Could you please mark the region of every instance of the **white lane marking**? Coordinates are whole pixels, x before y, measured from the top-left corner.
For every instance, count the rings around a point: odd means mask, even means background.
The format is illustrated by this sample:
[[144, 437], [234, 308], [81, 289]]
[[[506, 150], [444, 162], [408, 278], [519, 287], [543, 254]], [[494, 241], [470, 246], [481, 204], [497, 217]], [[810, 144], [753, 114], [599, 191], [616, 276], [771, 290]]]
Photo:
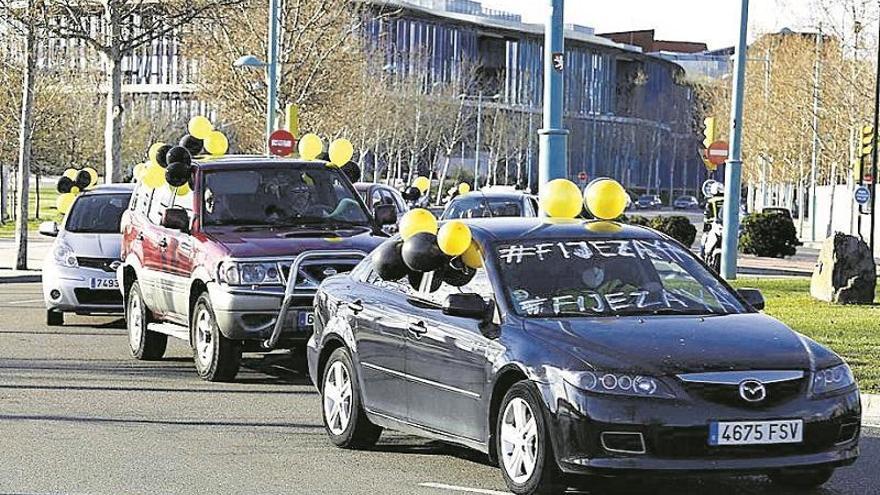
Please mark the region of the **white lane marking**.
[[451, 485], [439, 483], [425, 482], [427, 483], [419, 483], [419, 486], [430, 488], [433, 488], [445, 490], [488, 495], [511, 495], [510, 492], [506, 492], [493, 490], [474, 488]]
[[39, 299], [24, 300], [18, 301], [10, 301], [5, 304], [25, 304], [30, 303], [41, 302], [44, 300], [41, 298]]

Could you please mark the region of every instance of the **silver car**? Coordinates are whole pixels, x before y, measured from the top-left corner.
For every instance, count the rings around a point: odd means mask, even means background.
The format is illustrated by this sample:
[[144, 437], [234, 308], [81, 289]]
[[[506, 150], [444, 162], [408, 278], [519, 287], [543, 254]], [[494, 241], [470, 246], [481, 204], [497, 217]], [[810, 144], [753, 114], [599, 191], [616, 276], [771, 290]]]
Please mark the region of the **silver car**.
[[99, 186], [78, 196], [60, 225], [55, 222], [44, 222], [39, 229], [41, 234], [56, 238], [44, 261], [42, 271], [42, 285], [48, 325], [54, 326], [63, 325], [65, 312], [80, 314], [121, 314], [123, 310], [122, 298], [115, 272], [120, 263], [119, 259], [121, 246], [120, 222], [123, 212], [128, 208], [134, 184], [114, 184]]

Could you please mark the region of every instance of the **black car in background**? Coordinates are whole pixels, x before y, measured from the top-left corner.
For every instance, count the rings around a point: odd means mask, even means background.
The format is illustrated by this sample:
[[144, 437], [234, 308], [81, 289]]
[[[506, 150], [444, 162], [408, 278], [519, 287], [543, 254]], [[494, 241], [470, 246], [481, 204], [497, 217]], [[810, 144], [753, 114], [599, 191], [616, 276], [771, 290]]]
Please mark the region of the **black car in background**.
[[494, 217], [536, 217], [538, 213], [538, 206], [537, 199], [532, 195], [519, 191], [475, 191], [462, 195], [456, 196], [447, 206], [441, 217], [442, 220]]
[[634, 204], [636, 209], [647, 209], [658, 208], [662, 207], [662, 201], [658, 195], [645, 194], [638, 197], [638, 198]]
[[848, 366], [833, 352], [760, 312], [764, 300], [756, 290], [734, 291], [673, 239], [645, 228], [598, 221], [549, 221], [536, 218], [498, 218], [467, 221], [485, 264], [458, 288], [436, 272], [389, 282], [378, 277], [368, 257], [349, 274], [327, 278], [317, 292], [315, 330], [308, 344], [309, 373], [320, 391], [324, 424], [332, 443], [344, 448], [370, 447], [386, 427], [465, 446], [487, 453], [498, 463], [508, 487], [515, 493], [556, 493], [570, 483], [589, 489], [589, 475], [721, 472], [766, 474], [783, 486], [817, 486], [828, 480], [835, 468], [852, 464], [857, 459], [861, 409], [858, 390]]

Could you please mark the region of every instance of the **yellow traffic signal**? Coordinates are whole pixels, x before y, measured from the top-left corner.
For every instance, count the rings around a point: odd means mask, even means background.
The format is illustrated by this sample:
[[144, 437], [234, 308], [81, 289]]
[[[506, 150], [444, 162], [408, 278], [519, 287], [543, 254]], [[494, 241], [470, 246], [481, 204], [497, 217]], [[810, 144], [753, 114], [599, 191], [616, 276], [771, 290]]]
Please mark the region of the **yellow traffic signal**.
[[871, 125], [866, 125], [861, 128], [862, 133], [861, 140], [861, 156], [865, 157], [872, 154], [874, 144], [875, 136], [875, 128]]
[[716, 125], [714, 117], [706, 117], [704, 120], [704, 137], [703, 144], [705, 148], [709, 148], [710, 145], [715, 142], [716, 138]]

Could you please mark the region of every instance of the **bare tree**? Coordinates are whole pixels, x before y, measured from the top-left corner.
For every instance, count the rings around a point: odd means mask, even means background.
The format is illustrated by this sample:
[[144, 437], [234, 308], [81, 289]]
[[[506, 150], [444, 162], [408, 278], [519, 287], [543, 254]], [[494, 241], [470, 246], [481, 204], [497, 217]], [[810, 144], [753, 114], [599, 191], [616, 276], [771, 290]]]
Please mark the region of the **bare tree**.
[[17, 204], [18, 209], [15, 230], [15, 236], [16, 256], [15, 269], [22, 270], [27, 270], [29, 186], [33, 121], [34, 94], [36, 63], [36, 30], [34, 12], [34, 6], [35, 0], [27, 0], [24, 16], [24, 48], [25, 60], [22, 87], [21, 114], [19, 137]]

